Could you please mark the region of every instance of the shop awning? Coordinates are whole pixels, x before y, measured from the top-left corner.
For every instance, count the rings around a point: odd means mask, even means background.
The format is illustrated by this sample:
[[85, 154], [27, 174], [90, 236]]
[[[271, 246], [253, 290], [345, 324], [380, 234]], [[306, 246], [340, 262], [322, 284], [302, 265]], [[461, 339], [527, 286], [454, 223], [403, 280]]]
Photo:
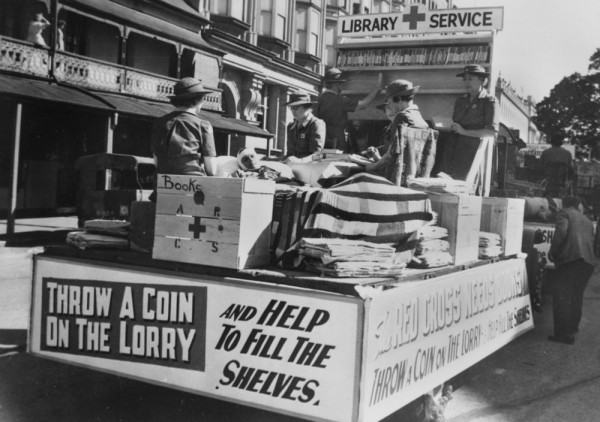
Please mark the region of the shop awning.
[[70, 86], [43, 81], [39, 80], [14, 77], [6, 75], [0, 75], [0, 95], [4, 96], [13, 97], [18, 100], [24, 98], [29, 100], [57, 102], [68, 105], [73, 105], [108, 111], [113, 111], [110, 105], [84, 91]]
[[[116, 111], [125, 114], [147, 117], [159, 117], [169, 112], [175, 110], [173, 106], [167, 103], [162, 103], [146, 101], [141, 99], [114, 94], [104, 93], [94, 93], [115, 107]], [[258, 127], [243, 121], [226, 117], [214, 112], [202, 111], [198, 114], [211, 123], [214, 130], [218, 132], [235, 133], [263, 137], [272, 137], [273, 135], [267, 131]]]

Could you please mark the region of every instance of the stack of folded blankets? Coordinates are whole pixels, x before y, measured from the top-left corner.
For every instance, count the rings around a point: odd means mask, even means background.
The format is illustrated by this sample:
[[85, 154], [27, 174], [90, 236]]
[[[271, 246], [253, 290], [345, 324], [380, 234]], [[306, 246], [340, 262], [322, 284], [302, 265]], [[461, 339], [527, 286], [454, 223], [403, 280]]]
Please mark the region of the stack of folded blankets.
[[129, 233], [130, 223], [126, 221], [114, 220], [89, 220], [84, 223], [84, 230], [71, 232], [67, 234], [66, 241], [69, 244], [81, 250], [102, 248], [105, 249], [127, 249], [129, 245], [128, 237]]
[[380, 244], [357, 240], [333, 238], [302, 238], [299, 245], [299, 252], [304, 258], [305, 267], [309, 270], [330, 277], [386, 277], [402, 275], [406, 266], [405, 260], [400, 259], [394, 247], [388, 244]]
[[501, 244], [501, 237], [499, 234], [486, 232], [479, 232], [479, 250], [478, 255], [480, 259], [492, 258], [500, 256], [503, 252]]
[[465, 181], [438, 177], [434, 178], [414, 178], [406, 180], [408, 188], [429, 193], [449, 193], [457, 195], [468, 195], [472, 189]]
[[445, 240], [448, 236], [448, 232], [446, 228], [437, 226], [430, 225], [419, 228], [415, 235], [417, 243], [414, 254], [409, 266], [416, 268], [433, 268], [452, 264], [453, 258], [449, 251], [450, 247], [449, 242]]

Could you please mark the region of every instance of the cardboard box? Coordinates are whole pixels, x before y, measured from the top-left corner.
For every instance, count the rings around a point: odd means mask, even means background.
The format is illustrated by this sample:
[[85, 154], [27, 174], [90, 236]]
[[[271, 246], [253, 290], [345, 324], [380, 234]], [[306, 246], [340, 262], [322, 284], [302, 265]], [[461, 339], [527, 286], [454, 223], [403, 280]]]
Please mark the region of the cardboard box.
[[477, 196], [460, 196], [449, 194], [444, 194], [438, 195], [432, 194], [429, 196], [432, 205], [432, 209], [439, 214], [440, 226], [445, 227], [448, 231], [448, 240], [450, 244], [450, 252], [454, 258], [453, 264], [456, 265], [478, 260], [479, 236], [481, 217], [481, 210], [482, 198]]
[[503, 256], [511, 256], [520, 253], [522, 249], [522, 244], [523, 228], [525, 208], [525, 199], [511, 198], [502, 198], [482, 197], [481, 231], [495, 233], [500, 235], [503, 252]]
[[275, 182], [250, 178], [230, 178], [158, 174], [156, 212], [154, 236], [153, 258], [197, 264], [238, 269], [269, 265], [270, 228], [272, 217]]

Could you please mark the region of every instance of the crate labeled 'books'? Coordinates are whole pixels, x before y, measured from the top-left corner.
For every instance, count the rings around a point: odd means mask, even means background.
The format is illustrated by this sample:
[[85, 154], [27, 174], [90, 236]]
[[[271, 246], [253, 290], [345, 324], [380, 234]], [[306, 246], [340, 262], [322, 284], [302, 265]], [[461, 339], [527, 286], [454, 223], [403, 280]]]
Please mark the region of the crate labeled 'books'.
[[158, 259], [237, 269], [257, 267], [269, 264], [269, 247], [275, 183], [271, 181], [248, 178], [231, 178], [159, 174], [157, 182], [157, 199], [154, 238], [153, 258]]

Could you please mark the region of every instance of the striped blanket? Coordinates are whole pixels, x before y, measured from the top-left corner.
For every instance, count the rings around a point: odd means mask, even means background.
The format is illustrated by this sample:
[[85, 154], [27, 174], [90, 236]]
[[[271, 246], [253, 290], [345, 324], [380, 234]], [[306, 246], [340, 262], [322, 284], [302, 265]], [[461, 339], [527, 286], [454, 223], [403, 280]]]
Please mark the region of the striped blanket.
[[404, 125], [399, 126], [398, 136], [393, 136], [390, 148], [390, 152], [392, 160], [387, 166], [385, 177], [395, 184], [405, 186], [407, 185], [407, 179], [417, 177], [429, 177], [433, 168], [435, 161], [437, 145], [438, 131], [431, 129], [425, 129], [411, 128]]
[[397, 244], [405, 242], [412, 233], [432, 220], [431, 206], [427, 194], [400, 187], [382, 177], [366, 173], [359, 173], [332, 187], [318, 193], [302, 232], [302, 237], [347, 238], [379, 243], [392, 243]]

